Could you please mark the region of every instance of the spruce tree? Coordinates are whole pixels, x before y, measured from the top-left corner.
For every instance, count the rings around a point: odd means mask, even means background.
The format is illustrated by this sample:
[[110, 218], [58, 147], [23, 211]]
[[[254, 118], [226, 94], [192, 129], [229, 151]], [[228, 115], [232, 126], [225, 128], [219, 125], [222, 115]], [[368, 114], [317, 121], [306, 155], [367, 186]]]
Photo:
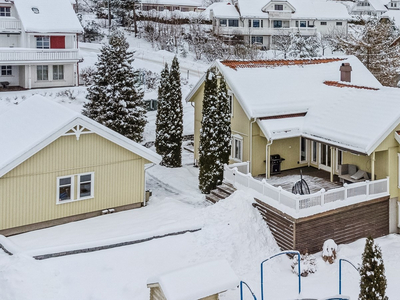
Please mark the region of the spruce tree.
[[183, 111], [179, 64], [177, 57], [174, 57], [170, 71], [167, 64], [161, 74], [161, 79], [158, 92], [159, 96], [159, 104], [157, 112], [156, 129], [156, 150], [162, 157], [161, 165], [169, 167], [180, 167], [182, 164], [182, 149], [183, 127]]
[[88, 89], [87, 99], [90, 101], [84, 105], [83, 114], [113, 130], [137, 142], [143, 141], [143, 133], [146, 122], [146, 111], [144, 107], [143, 94], [139, 88], [138, 79], [138, 73], [133, 71], [131, 64], [133, 61], [133, 52], [128, 51], [129, 46], [122, 32], [113, 32], [109, 40], [109, 44], [103, 46], [99, 55], [95, 73], [93, 77], [93, 83]]
[[218, 131], [216, 125], [217, 125], [218, 87], [216, 71], [215, 67], [208, 69], [206, 74], [204, 86], [204, 94], [200, 135], [199, 154], [199, 187], [202, 193], [208, 194], [213, 189], [217, 186], [217, 179], [220, 175], [217, 164], [217, 152], [219, 147], [217, 140]]
[[362, 256], [362, 265], [360, 269], [360, 274], [361, 278], [360, 283], [360, 289], [359, 300], [388, 300], [388, 298], [385, 294], [387, 285], [385, 274], [385, 270], [380, 247], [374, 244], [374, 241], [372, 237], [368, 237], [366, 241], [364, 252]]
[[166, 135], [168, 132], [168, 116], [166, 107], [167, 107], [168, 98], [170, 94], [170, 79], [169, 81], [170, 74], [168, 64], [166, 63], [164, 68], [161, 72], [160, 84], [158, 90], [158, 103], [156, 119], [156, 135], [155, 144], [156, 152], [160, 155], [164, 155], [167, 150]]
[[217, 135], [216, 135], [218, 147], [217, 154], [217, 162], [218, 172], [217, 185], [222, 183], [223, 179], [224, 164], [228, 164], [231, 151], [231, 109], [226, 84], [224, 77], [220, 73], [219, 77], [218, 94], [217, 112], [216, 125]]

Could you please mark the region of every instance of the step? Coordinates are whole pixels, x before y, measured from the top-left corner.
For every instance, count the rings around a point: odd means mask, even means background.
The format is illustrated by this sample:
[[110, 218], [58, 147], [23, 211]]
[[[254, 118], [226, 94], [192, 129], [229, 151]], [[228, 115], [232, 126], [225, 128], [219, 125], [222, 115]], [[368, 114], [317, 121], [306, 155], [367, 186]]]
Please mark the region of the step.
[[225, 185], [229, 187], [234, 189], [235, 191], [236, 189], [233, 184], [229, 183], [230, 182], [223, 181], [222, 185]]
[[213, 194], [207, 194], [205, 198], [207, 198], [205, 199], [213, 203], [217, 203], [217, 202], [222, 199]]
[[221, 199], [224, 199], [229, 196], [224, 192], [222, 192], [218, 189], [215, 189], [211, 191], [211, 195], [212, 194]]
[[217, 186], [217, 189], [227, 194], [228, 195], [230, 195], [236, 191], [236, 189], [224, 184]]

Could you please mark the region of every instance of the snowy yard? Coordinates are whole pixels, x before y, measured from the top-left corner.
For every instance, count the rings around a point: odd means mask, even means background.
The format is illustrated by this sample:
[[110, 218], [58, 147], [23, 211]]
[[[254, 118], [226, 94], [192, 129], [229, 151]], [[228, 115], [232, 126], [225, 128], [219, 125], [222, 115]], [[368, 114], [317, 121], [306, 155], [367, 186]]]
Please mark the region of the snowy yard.
[[[183, 168], [171, 169], [155, 166], [147, 170], [147, 186], [153, 190], [153, 196], [146, 207], [94, 218], [19, 235], [10, 238], [22, 251], [12, 257], [0, 250], [0, 300], [39, 300], [70, 299], [89, 300], [124, 299], [149, 300], [149, 290], [146, 286], [147, 279], [151, 276], [178, 268], [214, 259], [224, 258], [230, 263], [240, 280], [247, 282], [260, 300], [260, 261], [280, 251], [270, 231], [256, 209], [252, 207], [252, 198], [240, 191], [213, 206], [205, 202], [204, 197], [198, 190], [198, 169], [192, 166], [193, 154], [183, 151]], [[295, 299], [297, 295], [297, 277], [291, 270], [289, 258], [282, 256], [265, 264], [265, 299]], [[5, 111], [14, 103], [22, 101], [31, 95], [38, 93], [63, 104], [79, 112], [85, 100], [86, 88], [80, 87], [0, 93], [0, 111]], [[303, 297], [325, 297], [338, 294], [338, 261], [331, 265], [322, 261], [321, 255], [317, 253], [317, 272], [302, 280]], [[168, 232], [180, 231], [200, 227], [200, 231], [157, 239], [133, 245], [84, 254], [73, 255], [38, 261], [31, 258], [28, 254], [70, 249], [93, 245], [105, 245], [116, 241], [138, 239]], [[387, 294], [390, 299], [396, 299], [400, 293], [400, 286], [396, 285], [400, 277], [400, 236], [390, 235], [376, 240], [382, 248], [388, 283]], [[172, 61], [173, 53], [159, 51], [153, 52], [147, 43], [130, 38], [131, 47], [136, 51], [135, 68], [145, 68], [160, 73], [164, 62]], [[206, 69], [208, 65], [179, 58], [183, 72], [190, 71], [189, 84], [183, 87], [183, 98]], [[343, 293], [357, 299], [359, 288], [359, 276], [353, 269], [345, 265], [343, 269]], [[356, 264], [360, 263], [365, 240], [363, 239], [349, 245], [339, 245], [338, 258], [345, 258]], [[99, 46], [89, 44], [83, 46], [81, 51], [85, 59], [82, 67], [94, 64]], [[193, 106], [184, 102], [184, 134], [193, 134]], [[155, 112], [148, 112], [149, 123], [145, 130], [145, 142], [154, 140]], [[222, 294], [221, 299], [240, 299], [239, 289]], [[148, 99], [156, 97], [156, 90], [144, 95]], [[72, 90], [75, 100], [65, 94], [65, 90]], [[251, 299], [251, 295], [245, 292], [245, 299]]]

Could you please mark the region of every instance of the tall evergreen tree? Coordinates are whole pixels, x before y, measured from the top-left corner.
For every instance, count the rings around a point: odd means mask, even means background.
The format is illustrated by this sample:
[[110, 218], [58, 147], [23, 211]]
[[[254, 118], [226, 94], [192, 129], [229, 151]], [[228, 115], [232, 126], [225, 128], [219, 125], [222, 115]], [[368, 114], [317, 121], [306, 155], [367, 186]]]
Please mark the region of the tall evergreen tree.
[[206, 194], [216, 187], [218, 179], [220, 175], [219, 169], [217, 165], [219, 145], [217, 141], [218, 130], [216, 126], [218, 122], [217, 119], [218, 111], [218, 87], [216, 69], [215, 67], [208, 69], [205, 80], [201, 127], [200, 134], [199, 157], [199, 187], [202, 192]]
[[165, 154], [167, 150], [166, 137], [167, 132], [168, 134], [168, 123], [167, 114], [168, 116], [167, 108], [167, 104], [170, 93], [170, 79], [169, 81], [170, 74], [168, 64], [166, 63], [164, 68], [161, 72], [160, 84], [158, 90], [158, 103], [156, 119], [156, 137], [155, 142], [156, 152], [161, 155]]
[[374, 244], [374, 241], [372, 237], [368, 237], [366, 241], [364, 252], [362, 256], [362, 265], [360, 271], [361, 280], [360, 283], [360, 289], [359, 300], [388, 300], [388, 297], [385, 295], [387, 284], [385, 273], [385, 270], [380, 247]]
[[133, 71], [131, 64], [133, 61], [133, 52], [128, 51], [129, 46], [122, 32], [113, 32], [109, 40], [109, 44], [103, 46], [99, 55], [96, 65], [97, 69], [93, 77], [93, 83], [88, 89], [87, 99], [90, 101], [84, 105], [83, 114], [113, 130], [137, 142], [142, 141], [144, 128], [146, 123], [146, 111], [144, 107], [143, 94], [139, 88], [138, 79], [138, 73]]
[[232, 103], [230, 103], [228, 95], [226, 83], [224, 78], [221, 73], [220, 75], [217, 98], [218, 96], [217, 111], [216, 126], [217, 134], [216, 136], [218, 145], [217, 158], [217, 166], [219, 171], [217, 181], [217, 185], [222, 183], [223, 179], [224, 164], [228, 164], [231, 151], [231, 107]]

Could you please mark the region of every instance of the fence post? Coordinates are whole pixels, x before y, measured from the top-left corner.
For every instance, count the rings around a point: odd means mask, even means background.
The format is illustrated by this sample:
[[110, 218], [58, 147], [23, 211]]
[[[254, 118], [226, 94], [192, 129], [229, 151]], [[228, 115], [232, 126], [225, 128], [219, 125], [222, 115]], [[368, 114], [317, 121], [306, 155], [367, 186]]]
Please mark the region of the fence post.
[[296, 205], [296, 212], [299, 212], [300, 200], [299, 198], [301, 197], [297, 194], [295, 197]]
[[346, 183], [344, 183], [343, 186], [345, 190], [344, 193], [344, 200], [347, 200], [347, 194], [348, 184]]
[[281, 194], [282, 188], [280, 185], [278, 188], [278, 203], [281, 203]]
[[321, 205], [322, 207], [325, 203], [324, 194], [325, 196], [325, 189], [322, 188], [320, 191], [321, 191]]
[[366, 195], [368, 199], [370, 188], [370, 181], [368, 180], [365, 181], [366, 185]]
[[390, 189], [389, 188], [389, 176], [386, 177], [387, 185], [387, 191], [385, 192], [389, 193]]

